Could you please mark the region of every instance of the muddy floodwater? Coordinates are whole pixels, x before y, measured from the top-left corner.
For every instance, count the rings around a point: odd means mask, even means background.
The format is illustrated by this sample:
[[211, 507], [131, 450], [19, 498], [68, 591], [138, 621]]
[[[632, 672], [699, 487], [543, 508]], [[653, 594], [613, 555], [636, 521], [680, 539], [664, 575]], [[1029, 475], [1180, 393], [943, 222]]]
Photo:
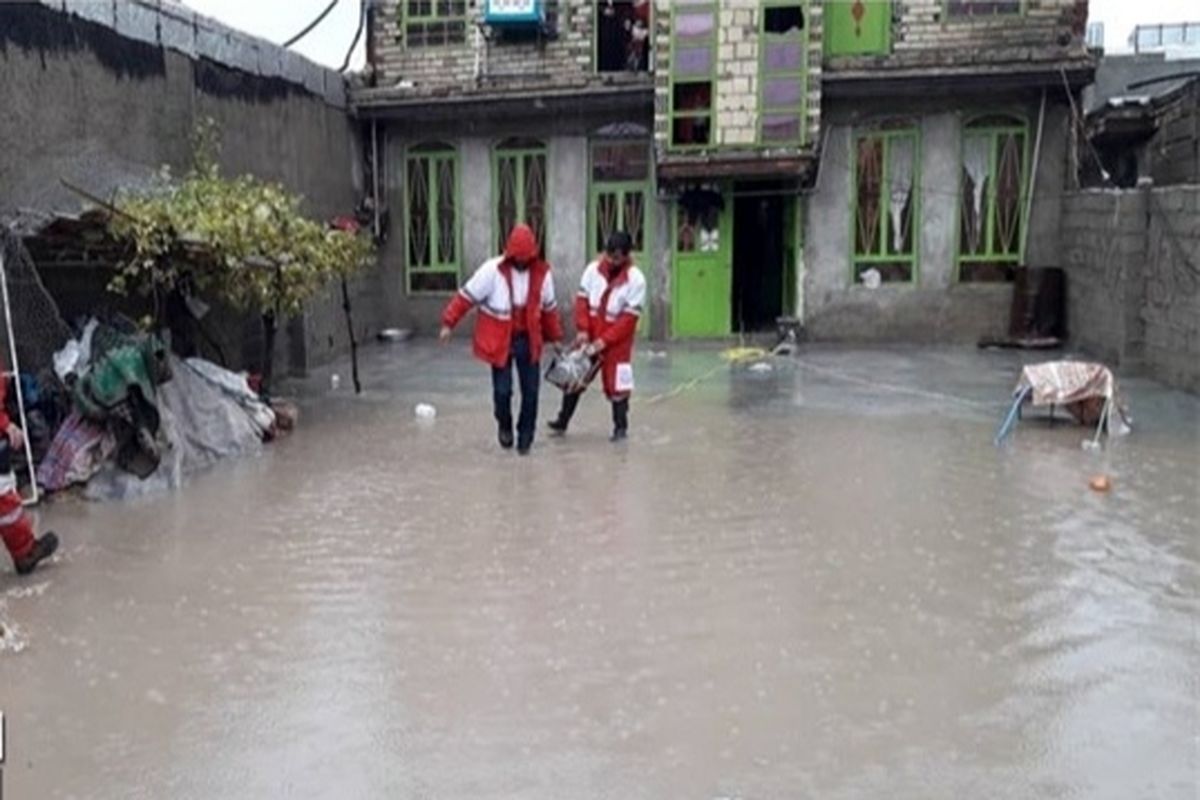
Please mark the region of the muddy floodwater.
[[[1003, 449], [991, 443], [1022, 356], [959, 350], [809, 350], [766, 371], [724, 366], [716, 350], [642, 352], [629, 444], [609, 444], [607, 407], [589, 394], [566, 441], [542, 438], [526, 460], [495, 448], [485, 371], [468, 359], [461, 340], [449, 351], [407, 344], [368, 352], [363, 397], [319, 374], [304, 386], [301, 430], [259, 458], [221, 467], [174, 494], [123, 504], [55, 503], [39, 519], [64, 534], [63, 555], [26, 581], [0, 573], [0, 707], [8, 722], [4, 798], [428, 798], [475, 799], [1044, 798], [1195, 800], [1200, 789], [1200, 400], [1141, 380], [1124, 382], [1136, 430], [1099, 453], [1080, 449], [1087, 431], [1031, 413]], [[419, 401], [438, 408], [432, 425], [413, 417]], [[1088, 489], [1096, 474], [1112, 476], [1109, 495]], [[547, 388], [542, 422], [558, 398]]]

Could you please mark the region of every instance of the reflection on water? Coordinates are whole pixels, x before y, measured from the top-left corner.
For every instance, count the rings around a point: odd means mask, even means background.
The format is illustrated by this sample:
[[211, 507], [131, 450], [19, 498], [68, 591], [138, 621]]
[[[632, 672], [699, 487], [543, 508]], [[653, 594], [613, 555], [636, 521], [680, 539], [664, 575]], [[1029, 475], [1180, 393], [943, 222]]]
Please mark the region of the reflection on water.
[[[608, 412], [599, 396], [588, 396], [567, 441], [540, 441], [533, 458], [519, 460], [493, 449], [485, 373], [465, 359], [417, 347], [373, 353], [363, 399], [344, 394], [312, 398], [300, 433], [262, 457], [198, 479], [182, 493], [121, 506], [56, 505], [43, 518], [67, 533], [65, 553], [28, 594], [15, 579], [0, 578], [0, 616], [29, 642], [23, 654], [0, 652], [0, 704], [9, 718], [7, 788], [14, 797], [43, 797], [834, 798], [1195, 797], [1198, 547], [1199, 401], [1142, 383], [1130, 387], [1139, 430], [1098, 455], [1080, 450], [1081, 429], [1028, 419], [1005, 450], [990, 444], [1017, 361], [954, 351], [810, 352], [769, 372], [719, 371], [694, 389], [650, 405], [645, 400], [713, 369], [715, 353], [681, 353], [641, 365], [632, 443], [616, 450], [605, 440]], [[437, 423], [421, 427], [411, 415], [417, 401], [438, 406]], [[1112, 495], [1090, 493], [1089, 476], [1113, 475]]]

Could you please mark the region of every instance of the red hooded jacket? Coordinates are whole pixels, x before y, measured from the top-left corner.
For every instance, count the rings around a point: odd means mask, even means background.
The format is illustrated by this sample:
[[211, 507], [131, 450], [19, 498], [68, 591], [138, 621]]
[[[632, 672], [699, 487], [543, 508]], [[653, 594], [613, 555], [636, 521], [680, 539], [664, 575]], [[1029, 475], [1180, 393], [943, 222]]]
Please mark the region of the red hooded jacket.
[[[449, 303], [442, 314], [442, 324], [450, 328], [455, 328], [472, 308], [479, 307], [473, 339], [473, 351], [477, 358], [495, 367], [505, 367], [511, 356], [511, 344], [514, 333], [518, 331], [527, 333], [530, 339], [531, 357], [534, 361], [540, 360], [544, 342], [558, 342], [564, 339], [550, 267], [540, 256], [536, 236], [528, 226], [521, 224], [514, 228], [507, 243], [504, 255], [486, 261]], [[515, 261], [528, 264], [528, 290], [523, 307], [513, 307]]]

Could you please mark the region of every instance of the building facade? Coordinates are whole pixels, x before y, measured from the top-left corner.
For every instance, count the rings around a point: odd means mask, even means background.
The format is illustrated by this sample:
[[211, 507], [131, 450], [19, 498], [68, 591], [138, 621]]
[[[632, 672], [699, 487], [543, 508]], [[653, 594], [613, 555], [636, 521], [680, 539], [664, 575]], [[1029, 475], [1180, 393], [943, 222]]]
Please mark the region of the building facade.
[[644, 333], [659, 338], [703, 338], [774, 329], [780, 317], [797, 318], [818, 338], [893, 341], [962, 341], [1003, 328], [1014, 271], [1025, 265], [1050, 265], [1057, 251], [1058, 201], [1067, 183], [1072, 101], [1094, 72], [1085, 41], [1087, 0], [557, 0], [388, 0], [370, 8], [369, 84], [352, 92], [352, 102], [372, 141], [378, 202], [390, 221], [385, 261], [389, 306], [403, 308], [417, 327], [432, 326], [446, 296], [473, 267], [495, 252], [514, 221], [533, 224], [553, 265], [564, 300], [610, 230], [629, 230], [652, 288]]

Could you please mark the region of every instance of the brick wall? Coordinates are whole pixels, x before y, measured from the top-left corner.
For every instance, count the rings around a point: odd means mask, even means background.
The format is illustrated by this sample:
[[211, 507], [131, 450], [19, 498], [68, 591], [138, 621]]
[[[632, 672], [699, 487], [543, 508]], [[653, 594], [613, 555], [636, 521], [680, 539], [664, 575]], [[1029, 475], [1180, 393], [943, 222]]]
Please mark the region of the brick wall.
[[948, 0], [896, 0], [893, 4], [892, 53], [885, 56], [857, 56], [826, 59], [826, 68], [832, 72], [887, 68], [903, 69], [950, 66], [1052, 63], [1087, 58], [1084, 36], [1089, 0], [1024, 0], [1024, 13], [986, 17], [959, 17], [948, 14]]
[[481, 93], [594, 86], [650, 79], [634, 73], [597, 73], [594, 68], [595, 3], [587, 0], [560, 0], [550, 4], [557, 21], [555, 35], [517, 39], [491, 35], [485, 39], [477, 34], [482, 18], [483, 2], [469, 2], [466, 42], [450, 45], [404, 45], [399, 1], [385, 0], [374, 8], [371, 36], [378, 88], [391, 88], [402, 82], [415, 96]]
[[[758, 148], [761, 3], [756, 0], [724, 0], [719, 3], [715, 98], [715, 125], [713, 141], [717, 148]], [[670, 119], [670, 11], [673, 0], [656, 0], [655, 127], [656, 144], [661, 152], [668, 150]], [[807, 1], [807, 64], [808, 74], [806, 119], [807, 141], [810, 145], [817, 140], [820, 127], [822, 52], [822, 3]], [[779, 148], [761, 147], [764, 152]]]
[[1194, 222], [1200, 215], [1200, 186], [1144, 190], [1110, 191], [1095, 190], [1069, 194], [1064, 198], [1062, 238], [1063, 262], [1068, 271], [1068, 317], [1073, 342], [1082, 349], [1123, 368], [1144, 368], [1150, 375], [1169, 384], [1200, 393], [1200, 230]]

